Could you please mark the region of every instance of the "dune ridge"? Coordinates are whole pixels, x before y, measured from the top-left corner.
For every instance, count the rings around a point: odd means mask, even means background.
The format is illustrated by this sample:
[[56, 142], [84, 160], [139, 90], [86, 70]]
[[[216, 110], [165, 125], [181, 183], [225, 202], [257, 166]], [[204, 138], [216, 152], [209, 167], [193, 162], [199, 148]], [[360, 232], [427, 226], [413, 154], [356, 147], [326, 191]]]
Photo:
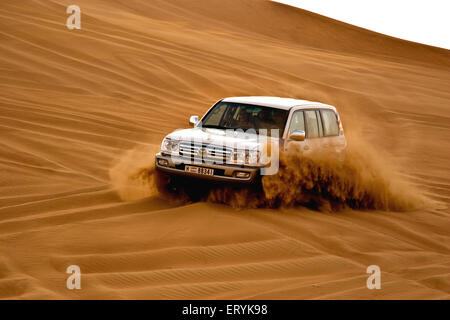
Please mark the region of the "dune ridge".
[[[137, 1], [114, 0], [77, 0], [82, 10], [82, 29], [69, 31], [65, 26], [65, 8], [73, 2], [64, 0], [1, 1], [0, 12], [0, 298], [11, 299], [128, 299], [229, 299], [347, 299], [449, 299], [450, 199], [449, 150], [450, 132], [450, 51], [388, 37], [277, 3], [255, 0], [167, 0]], [[191, 203], [169, 201], [155, 193], [146, 198], [123, 202], [110, 180], [110, 172], [129, 150], [155, 148], [167, 132], [186, 127], [190, 114], [201, 114], [222, 96], [269, 95], [308, 99], [333, 104], [339, 108], [347, 135], [361, 136], [400, 175], [437, 204], [408, 212], [344, 210], [338, 213], [319, 212], [305, 208], [235, 210], [229, 206], [205, 202]], [[366, 268], [374, 263], [382, 269], [382, 290], [366, 289]], [[81, 266], [82, 290], [66, 289], [66, 267], [73, 264]], [[144, 169], [152, 158], [142, 160]]]

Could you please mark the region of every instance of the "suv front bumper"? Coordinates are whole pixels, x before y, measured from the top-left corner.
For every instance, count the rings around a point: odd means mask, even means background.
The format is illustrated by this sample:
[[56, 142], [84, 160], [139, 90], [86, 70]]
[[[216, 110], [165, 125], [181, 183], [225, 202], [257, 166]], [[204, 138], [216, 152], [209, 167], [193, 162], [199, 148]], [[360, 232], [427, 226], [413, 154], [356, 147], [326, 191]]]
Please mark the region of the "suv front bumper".
[[[170, 174], [191, 177], [201, 179], [217, 181], [234, 182], [249, 183], [255, 180], [255, 178], [259, 176], [260, 172], [260, 167], [251, 167], [228, 164], [196, 163], [184, 158], [164, 155], [158, 153], [155, 158], [155, 164], [157, 169], [163, 172]], [[214, 169], [214, 175], [204, 175], [185, 171], [185, 165]], [[235, 176], [239, 173], [248, 173], [248, 177], [243, 178]], [[161, 163], [165, 162], [164, 165]]]

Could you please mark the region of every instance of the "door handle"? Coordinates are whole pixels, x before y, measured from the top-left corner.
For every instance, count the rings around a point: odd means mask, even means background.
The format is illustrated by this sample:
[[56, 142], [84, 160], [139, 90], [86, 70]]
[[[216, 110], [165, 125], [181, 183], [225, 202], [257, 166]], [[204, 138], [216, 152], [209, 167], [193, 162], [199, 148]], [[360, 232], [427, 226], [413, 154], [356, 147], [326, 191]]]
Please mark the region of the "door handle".
[[308, 150], [311, 148], [309, 146], [305, 145], [303, 148], [303, 150]]

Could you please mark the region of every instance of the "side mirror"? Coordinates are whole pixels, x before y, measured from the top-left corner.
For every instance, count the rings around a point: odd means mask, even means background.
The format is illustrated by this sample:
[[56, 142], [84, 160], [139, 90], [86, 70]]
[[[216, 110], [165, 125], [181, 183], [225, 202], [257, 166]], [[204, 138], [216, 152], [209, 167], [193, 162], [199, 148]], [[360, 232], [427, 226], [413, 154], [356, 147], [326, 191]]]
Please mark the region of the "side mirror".
[[189, 120], [189, 123], [194, 125], [194, 126], [198, 123], [199, 119], [199, 117], [197, 116], [191, 116]]
[[289, 139], [291, 140], [298, 141], [304, 141], [305, 139], [305, 131], [301, 130], [295, 130], [289, 135]]

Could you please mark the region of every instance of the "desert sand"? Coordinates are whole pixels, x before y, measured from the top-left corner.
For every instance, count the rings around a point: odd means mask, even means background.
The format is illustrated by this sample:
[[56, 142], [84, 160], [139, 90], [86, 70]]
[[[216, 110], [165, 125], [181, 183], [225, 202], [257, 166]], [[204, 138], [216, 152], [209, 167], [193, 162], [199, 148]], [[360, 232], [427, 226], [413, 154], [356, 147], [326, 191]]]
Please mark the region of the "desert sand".
[[[450, 289], [450, 51], [414, 43], [378, 34], [295, 8], [267, 1], [195, 0], [37, 0], [31, 1], [1, 0], [0, 11], [0, 298], [13, 299], [374, 299], [450, 299]], [[298, 206], [293, 207], [249, 209], [207, 201], [193, 202], [174, 201], [157, 194], [150, 185], [140, 185], [121, 198], [110, 170], [126, 158], [124, 172], [136, 165], [153, 170], [153, 152], [167, 133], [188, 126], [189, 115], [201, 115], [220, 97], [247, 95], [281, 96], [313, 100], [335, 105], [340, 110], [347, 136], [360, 138], [375, 151], [378, 158], [415, 189], [402, 190], [412, 199], [423, 193], [429, 201], [423, 208], [408, 211], [362, 210], [321, 211]], [[66, 29], [66, 7], [74, 2], [81, 7], [81, 30]], [[366, 267], [377, 264], [382, 271], [381, 290], [366, 289]], [[81, 290], [66, 289], [66, 268], [71, 265], [81, 266]]]

